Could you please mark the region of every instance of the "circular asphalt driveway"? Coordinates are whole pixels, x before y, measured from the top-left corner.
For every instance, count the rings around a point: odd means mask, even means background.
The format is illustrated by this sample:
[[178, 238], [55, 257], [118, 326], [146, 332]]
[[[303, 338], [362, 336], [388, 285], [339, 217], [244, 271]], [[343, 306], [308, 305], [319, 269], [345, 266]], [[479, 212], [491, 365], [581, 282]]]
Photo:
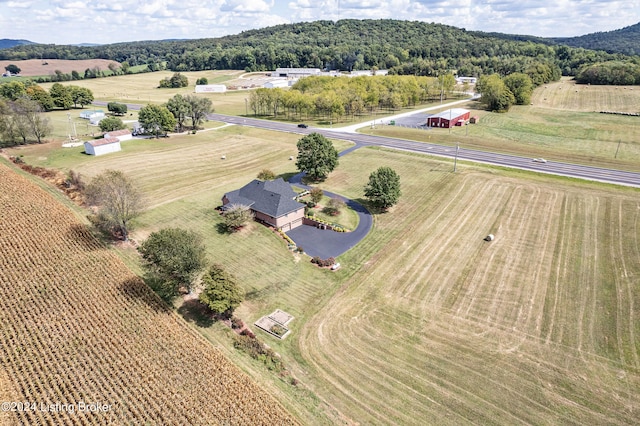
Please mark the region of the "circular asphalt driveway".
[[[359, 217], [358, 225], [356, 229], [350, 232], [337, 232], [330, 230], [322, 230], [311, 226], [303, 225], [286, 232], [289, 237], [310, 256], [317, 256], [323, 259], [331, 257], [336, 257], [344, 253], [354, 246], [365, 237], [372, 228], [373, 218], [370, 212], [362, 205], [354, 201], [330, 192], [324, 191], [326, 196], [340, 198], [345, 201], [346, 205], [357, 213]], [[301, 183], [302, 176], [305, 174], [301, 173], [290, 179], [290, 183], [310, 190], [311, 188]]]

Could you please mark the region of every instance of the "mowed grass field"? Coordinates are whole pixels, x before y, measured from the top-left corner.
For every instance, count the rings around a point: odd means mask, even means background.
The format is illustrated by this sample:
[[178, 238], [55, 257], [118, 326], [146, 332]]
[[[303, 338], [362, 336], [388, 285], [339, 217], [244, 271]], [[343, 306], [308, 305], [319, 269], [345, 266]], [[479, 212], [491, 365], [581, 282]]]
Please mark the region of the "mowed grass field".
[[[401, 175], [403, 198], [389, 213], [377, 216], [374, 231], [365, 241], [340, 259], [344, 265], [359, 264], [359, 271], [346, 280], [334, 297], [306, 324], [299, 338], [300, 356], [316, 390], [353, 420], [363, 424], [635, 424], [640, 406], [640, 315], [637, 308], [640, 297], [640, 202], [638, 190], [620, 190], [539, 177], [533, 179], [517, 178], [507, 172], [464, 165], [453, 175], [450, 163], [389, 151], [361, 149], [342, 158], [340, 169], [325, 182], [339, 192], [358, 198], [360, 189], [345, 182], [365, 179], [369, 170], [383, 164], [392, 167]], [[497, 237], [492, 243], [482, 240], [489, 232]]]
[[[277, 352], [299, 381], [296, 387], [233, 349], [225, 327], [193, 321], [194, 326], [274, 395], [305, 424], [636, 424], [640, 405], [640, 317], [640, 191], [463, 163], [454, 175], [451, 162], [402, 152], [363, 148], [340, 158], [340, 165], [320, 187], [358, 200], [371, 171], [385, 164], [400, 173], [403, 193], [400, 203], [385, 214], [377, 215], [371, 235], [338, 259], [343, 268], [334, 273], [314, 267], [307, 258], [293, 255], [271, 230], [258, 225], [233, 235], [218, 232], [219, 216], [214, 209], [224, 192], [237, 188], [254, 178], [263, 167], [285, 175], [294, 172], [295, 143], [300, 136], [233, 127], [157, 140], [124, 142], [123, 152], [97, 158], [81, 155], [82, 149], [64, 149], [51, 145], [29, 146], [9, 153], [23, 153], [28, 163], [79, 171], [88, 178], [108, 168], [121, 169], [138, 181], [149, 200], [149, 210], [138, 219], [134, 239], [141, 241], [152, 231], [168, 226], [181, 226], [204, 234], [209, 257], [237, 275], [248, 296], [236, 313], [249, 324], [278, 308], [293, 313], [292, 334], [282, 342], [258, 333]], [[133, 249], [117, 249], [129, 266], [139, 272], [138, 259]], [[497, 238], [491, 244], [482, 240], [490, 232]], [[340, 151], [350, 144], [335, 142]]]

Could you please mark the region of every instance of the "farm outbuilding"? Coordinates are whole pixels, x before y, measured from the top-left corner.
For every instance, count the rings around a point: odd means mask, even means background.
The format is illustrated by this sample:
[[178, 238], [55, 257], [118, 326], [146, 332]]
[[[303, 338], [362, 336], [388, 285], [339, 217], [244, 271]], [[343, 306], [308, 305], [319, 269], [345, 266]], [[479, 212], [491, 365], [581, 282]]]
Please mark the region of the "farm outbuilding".
[[320, 75], [322, 71], [318, 68], [278, 68], [273, 72], [271, 74], [272, 77], [299, 78], [311, 76]]
[[427, 126], [429, 127], [450, 128], [454, 126], [461, 126], [466, 123], [470, 116], [470, 111], [462, 108], [453, 108], [455, 109], [446, 110], [428, 117], [427, 120]]
[[196, 85], [195, 88], [195, 93], [224, 93], [227, 91], [227, 87], [225, 85], [219, 84], [208, 84], [206, 85]]
[[289, 86], [289, 84], [290, 80], [282, 79], [276, 79], [278, 80], [274, 80], [266, 82], [263, 86], [265, 88], [284, 88]]
[[89, 155], [93, 155], [97, 156], [110, 153], [115, 152], [121, 151], [121, 147], [119, 139], [115, 138], [104, 138], [92, 141], [88, 141], [84, 143], [85, 153]]
[[89, 110], [80, 112], [79, 117], [85, 119], [89, 120], [96, 119], [100, 119], [105, 117], [105, 112], [102, 110], [97, 109], [99, 110]]
[[122, 129], [122, 130], [111, 131], [104, 134], [104, 138], [108, 139], [115, 138], [119, 140], [121, 142], [132, 139], [132, 134], [130, 130], [126, 129]]

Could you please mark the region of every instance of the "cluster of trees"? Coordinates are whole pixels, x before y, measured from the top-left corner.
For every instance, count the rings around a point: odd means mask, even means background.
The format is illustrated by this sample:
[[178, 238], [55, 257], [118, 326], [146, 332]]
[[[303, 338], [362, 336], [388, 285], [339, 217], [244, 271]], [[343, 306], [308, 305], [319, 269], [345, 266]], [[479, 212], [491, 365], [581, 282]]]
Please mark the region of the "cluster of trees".
[[640, 84], [640, 63], [617, 61], [609, 61], [611, 62], [600, 63], [587, 66], [580, 70], [576, 77], [577, 82], [585, 84], [620, 85], [636, 85]]
[[167, 68], [177, 72], [216, 69], [245, 69], [251, 71], [273, 70], [279, 67], [307, 67], [335, 69], [348, 71], [376, 67], [389, 70], [393, 73], [432, 76], [447, 70], [457, 69], [460, 75], [479, 76], [483, 74], [523, 72], [531, 60], [546, 62], [559, 68], [566, 75], [575, 75], [581, 65], [624, 58], [624, 55], [558, 45], [556, 40], [474, 32], [445, 25], [413, 21], [385, 20], [349, 20], [319, 21], [279, 25], [218, 38], [172, 41], [151, 41], [92, 46], [23, 45], [0, 51], [0, 60], [40, 59], [81, 59], [104, 58], [127, 63], [133, 66], [146, 65], [149, 70], [161, 69], [165, 61]]
[[179, 88], [188, 86], [188, 78], [176, 71], [171, 77], [166, 77], [159, 82], [159, 88]]
[[[191, 292], [201, 273], [207, 267], [206, 250], [201, 236], [195, 232], [179, 228], [165, 228], [151, 234], [138, 248], [145, 270], [145, 280], [163, 299], [170, 301], [182, 292]], [[128, 239], [132, 221], [144, 210], [145, 203], [143, 195], [133, 180], [120, 171], [114, 170], [107, 170], [92, 179], [86, 187], [84, 195], [88, 203], [99, 208], [95, 221], [101, 228], [123, 239]], [[235, 308], [243, 301], [244, 293], [236, 278], [218, 265], [212, 265], [202, 277], [204, 289], [200, 295], [200, 301], [210, 308], [213, 312], [230, 316]]]
[[56, 83], [47, 91], [33, 82], [11, 81], [0, 85], [0, 146], [10, 146], [34, 142], [41, 143], [43, 139], [50, 135], [53, 129], [48, 118], [41, 113], [58, 108], [67, 110], [73, 107], [83, 107], [93, 101], [93, 93], [88, 89], [74, 85], [66, 86]]
[[42, 109], [39, 103], [25, 96], [12, 101], [0, 98], [0, 147], [6, 147], [33, 142], [41, 143], [45, 137], [51, 134], [53, 129], [49, 119], [42, 114]]
[[159, 296], [169, 302], [181, 293], [191, 293], [200, 275], [203, 288], [198, 299], [213, 312], [230, 317], [234, 311], [244, 299], [244, 292], [236, 277], [227, 271], [220, 265], [214, 264], [207, 268], [206, 248], [200, 235], [192, 231], [179, 228], [165, 228], [151, 234], [138, 248], [143, 260], [146, 273], [145, 280]]
[[480, 77], [476, 85], [476, 91], [481, 94], [480, 102], [484, 104], [490, 111], [504, 112], [508, 111], [511, 105], [526, 105], [530, 103], [533, 90], [536, 86], [560, 79], [560, 75], [557, 69], [541, 64], [539, 64], [534, 67], [527, 69], [525, 73], [518, 72], [509, 74], [502, 78], [498, 74], [484, 75]]
[[14, 101], [22, 97], [26, 97], [39, 103], [43, 111], [49, 111], [56, 108], [67, 110], [73, 107], [83, 107], [90, 104], [94, 99], [92, 91], [86, 88], [72, 85], [63, 85], [59, 83], [54, 83], [48, 92], [33, 82], [28, 80], [24, 82], [20, 81], [13, 81], [6, 83], [0, 85], [0, 97], [10, 101]]
[[252, 91], [249, 96], [249, 107], [254, 114], [261, 115], [285, 116], [290, 119], [300, 119], [311, 116], [329, 119], [339, 119], [344, 116], [353, 117], [366, 112], [373, 113], [381, 109], [394, 110], [426, 102], [430, 100], [445, 98], [452, 93], [456, 85], [454, 76], [448, 73], [437, 77], [395, 76], [381, 76], [346, 78], [338, 78], [319, 76], [313, 76], [301, 79], [289, 90], [277, 88], [271, 89], [262, 88]]
[[151, 104], [147, 105], [140, 109], [138, 116], [138, 121], [147, 133], [154, 134], [156, 137], [174, 130], [183, 131], [187, 126], [187, 119], [191, 120], [191, 130], [196, 131], [202, 122], [205, 120], [208, 113], [213, 112], [213, 107], [210, 99], [193, 95], [189, 95], [183, 96], [178, 94], [173, 97], [165, 104], [161, 105]]

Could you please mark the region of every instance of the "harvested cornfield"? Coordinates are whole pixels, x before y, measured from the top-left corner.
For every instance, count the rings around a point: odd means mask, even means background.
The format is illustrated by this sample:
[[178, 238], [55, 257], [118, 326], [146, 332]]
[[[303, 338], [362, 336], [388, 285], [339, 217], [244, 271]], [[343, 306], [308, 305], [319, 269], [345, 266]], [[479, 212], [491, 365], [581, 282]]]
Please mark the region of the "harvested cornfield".
[[260, 388], [173, 312], [107, 248], [102, 245], [72, 213], [39, 187], [4, 164], [0, 164], [0, 281], [2, 293], [0, 300], [0, 394], [3, 402], [15, 401], [4, 405], [1, 420], [16, 424], [149, 424], [163, 425], [264, 424], [276, 425], [297, 423], [272, 396]]

